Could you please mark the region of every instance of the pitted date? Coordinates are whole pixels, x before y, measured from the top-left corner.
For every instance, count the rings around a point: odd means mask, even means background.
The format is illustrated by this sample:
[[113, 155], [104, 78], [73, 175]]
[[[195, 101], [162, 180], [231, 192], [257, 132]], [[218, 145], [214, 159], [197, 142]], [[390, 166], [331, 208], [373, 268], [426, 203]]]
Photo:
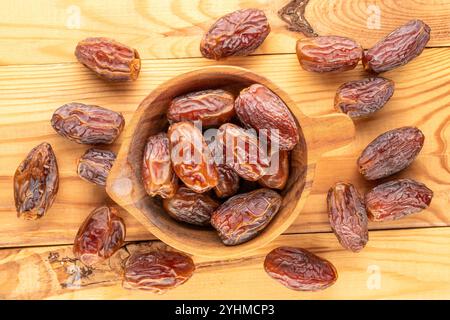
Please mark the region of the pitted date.
[[264, 264], [265, 271], [273, 278], [285, 286], [293, 290], [304, 291], [316, 291], [325, 289], [334, 284], [338, 277], [335, 267], [328, 261], [302, 248], [288, 247], [278, 247], [270, 252], [266, 257]]
[[418, 154], [422, 148], [424, 143], [424, 135], [418, 128], [412, 127], [402, 127], [384, 133], [371, 142], [363, 151], [357, 162], [360, 173], [368, 180], [374, 180], [384, 178], [400, 171], [409, 166]]
[[14, 177], [14, 192], [15, 204], [18, 216], [27, 220], [35, 220], [43, 216], [53, 203], [57, 193], [59, 185], [59, 179], [58, 168], [56, 158], [52, 148], [50, 144], [44, 142], [32, 149], [16, 170]]
[[226, 57], [233, 56], [243, 56], [248, 55], [257, 49], [263, 42], [270, 32], [270, 26], [266, 16], [263, 11], [256, 9], [243, 9], [228, 14], [218, 19], [210, 28], [201, 40], [200, 51], [205, 58], [219, 60]]
[[334, 103], [337, 110], [339, 110], [353, 118], [360, 118], [367, 117], [379, 110], [384, 106], [394, 93], [394, 82], [390, 80], [380, 77], [370, 77], [360, 80], [352, 81], [345, 83], [339, 87], [336, 94]]
[[181, 253], [163, 250], [157, 250], [150, 252], [135, 252], [128, 258], [125, 264], [124, 271], [123, 287], [127, 289], [137, 289], [150, 291], [158, 294], [162, 294], [186, 282], [193, 274], [195, 270], [195, 266], [191, 258]]
[[73, 249], [74, 254], [84, 265], [91, 266], [105, 260], [112, 256], [115, 252], [121, 248], [124, 242], [126, 231], [125, 225], [122, 218], [117, 215], [117, 210], [111, 207], [103, 206], [92, 211], [82, 224], [75, 238]]
[[166, 133], [160, 133], [149, 137], [145, 146], [141, 173], [145, 189], [148, 194], [153, 197], [157, 195], [163, 198], [170, 198], [174, 196], [178, 186], [178, 180], [172, 168], [169, 146], [169, 140]]
[[265, 133], [273, 145], [275, 138], [279, 146], [280, 150], [292, 150], [299, 141], [299, 131], [295, 120], [289, 109], [279, 96], [266, 87], [260, 84], [254, 84], [249, 87], [241, 91], [235, 102], [235, 109], [240, 121], [247, 127], [250, 127], [259, 130], [260, 137], [263, 129], [268, 132]]
[[78, 161], [78, 165], [77, 172], [79, 177], [86, 181], [99, 185], [104, 186], [106, 185], [106, 181], [112, 166], [116, 158], [116, 154], [112, 151], [89, 148], [85, 153]]
[[269, 165], [269, 160], [264, 147], [260, 145], [257, 136], [236, 125], [228, 123], [221, 126], [217, 133], [217, 142], [218, 148], [223, 150], [223, 158], [221, 159], [222, 163], [228, 167], [233, 169], [238, 175], [244, 179], [252, 181], [256, 181], [264, 175]]
[[75, 55], [80, 63], [81, 63], [102, 78], [111, 81], [120, 81], [137, 80], [141, 66], [140, 58], [137, 51], [125, 45], [111, 39], [99, 37], [94, 37], [85, 39], [79, 42], [75, 50]]
[[217, 165], [218, 173], [219, 177], [219, 181], [218, 185], [214, 187], [214, 191], [217, 197], [221, 198], [225, 198], [230, 197], [236, 194], [239, 189], [240, 185], [240, 178], [238, 174], [232, 169], [227, 166], [222, 164], [223, 165]]
[[220, 89], [215, 90], [207, 90], [189, 93], [189, 94], [175, 98], [172, 101], [168, 108], [167, 117], [170, 123], [184, 121], [201, 121], [203, 127], [219, 126], [224, 123], [228, 122], [235, 115], [234, 106], [234, 97], [232, 93]]
[[176, 220], [196, 225], [205, 226], [210, 224], [211, 214], [218, 208], [220, 204], [205, 193], [200, 194], [186, 187], [183, 186], [178, 189], [176, 193], [172, 198], [163, 200], [163, 207], [168, 214]]
[[357, 65], [363, 54], [363, 50], [361, 46], [353, 40], [345, 37], [337, 36], [318, 36], [318, 37], [298, 39], [296, 50], [298, 59], [303, 69], [307, 71], [320, 73], [331, 72], [340, 72], [354, 69]]
[[222, 241], [226, 245], [237, 245], [250, 240], [257, 236], [270, 222], [280, 208], [282, 200], [281, 196], [276, 191], [264, 188], [247, 193], [239, 194], [232, 197], [225, 202], [212, 214], [211, 221], [211, 225], [217, 230]]
[[124, 128], [125, 120], [121, 114], [98, 106], [73, 102], [62, 106], [55, 111], [51, 120], [51, 124], [57, 133], [70, 140], [82, 144], [89, 144], [93, 145], [104, 144], [110, 144], [114, 142]]
[[[268, 188], [279, 189], [283, 189], [286, 185], [289, 175], [289, 152], [281, 150], [273, 154], [271, 158], [271, 164], [268, 170], [269, 174], [265, 175], [257, 181], [261, 184], [261, 185]], [[274, 164], [276, 158], [278, 165]], [[270, 171], [274, 170], [274, 172]]]
[[429, 26], [420, 20], [412, 20], [404, 25], [396, 29], [376, 44], [371, 48], [364, 52], [363, 61], [364, 66], [367, 71], [371, 71], [378, 73], [388, 71], [406, 64], [421, 54], [429, 40], [431, 30]]
[[201, 131], [190, 122], [178, 122], [171, 125], [168, 132], [170, 147], [172, 166], [177, 176], [182, 180], [185, 185], [194, 191], [200, 193], [208, 191], [218, 184], [218, 175], [216, 166], [214, 162], [214, 158], [209, 148], [204, 139]]
[[390, 181], [377, 186], [367, 193], [365, 198], [367, 211], [372, 221], [382, 221], [395, 220], [421, 211], [429, 206], [433, 197], [433, 191], [428, 188], [422, 183], [409, 179], [397, 179], [399, 180]]
[[362, 250], [368, 241], [368, 220], [363, 198], [352, 184], [348, 183], [338, 182], [328, 191], [327, 200], [329, 221], [332, 229], [337, 238], [343, 247], [354, 252]]

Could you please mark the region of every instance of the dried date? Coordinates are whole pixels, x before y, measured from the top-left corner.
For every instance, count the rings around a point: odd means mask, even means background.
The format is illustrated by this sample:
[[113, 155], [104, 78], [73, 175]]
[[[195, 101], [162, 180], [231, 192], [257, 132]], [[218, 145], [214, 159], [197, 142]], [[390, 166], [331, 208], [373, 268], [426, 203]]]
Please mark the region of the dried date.
[[431, 30], [429, 26], [420, 20], [412, 20], [398, 28], [381, 40], [371, 48], [364, 52], [364, 55], [362, 60], [364, 66], [367, 71], [371, 71], [378, 73], [388, 71], [406, 64], [421, 54], [429, 40]]
[[266, 257], [264, 264], [265, 271], [273, 278], [285, 286], [293, 290], [306, 291], [316, 291], [325, 289], [334, 284], [338, 277], [335, 267], [328, 261], [304, 249], [292, 247], [278, 247], [270, 252]]
[[280, 150], [292, 150], [299, 141], [299, 130], [296, 122], [289, 109], [279, 96], [266, 87], [260, 84], [254, 84], [249, 87], [241, 91], [235, 102], [235, 109], [240, 121], [246, 126], [258, 130], [260, 135], [264, 132], [270, 140], [272, 144], [278, 143]]
[[15, 205], [18, 217], [28, 220], [35, 220], [43, 216], [53, 203], [58, 191], [59, 183], [59, 179], [58, 168], [56, 158], [52, 148], [50, 144], [44, 142], [32, 149], [27, 156], [21, 163], [17, 169], [14, 176], [14, 191]]
[[276, 191], [264, 188], [247, 193], [235, 195], [222, 204], [212, 215], [211, 220], [211, 225], [217, 230], [222, 241], [226, 245], [237, 245], [250, 240], [257, 236], [270, 222], [281, 207], [282, 198]]
[[384, 133], [371, 142], [363, 151], [357, 162], [360, 173], [368, 180], [374, 180], [384, 178], [400, 171], [409, 166], [418, 154], [422, 148], [424, 143], [424, 135], [418, 128], [412, 127], [402, 127]]
[[236, 125], [228, 123], [221, 126], [218, 131], [216, 136], [218, 147], [223, 150], [223, 159], [220, 159], [221, 163], [234, 170], [241, 178], [251, 181], [256, 181], [264, 175], [269, 165], [269, 160], [264, 147], [260, 145], [257, 136]]
[[237, 193], [239, 189], [240, 185], [240, 178], [238, 174], [232, 169], [225, 165], [217, 165], [218, 173], [219, 177], [219, 181], [218, 185], [214, 187], [214, 191], [217, 197], [221, 198], [225, 198], [230, 197]]
[[377, 77], [371, 77], [360, 80], [352, 81], [345, 83], [338, 88], [335, 98], [334, 103], [336, 110], [339, 110], [353, 118], [360, 118], [369, 116], [383, 107], [394, 93], [394, 82], [385, 78]]
[[147, 290], [158, 294], [162, 294], [169, 290], [174, 288], [186, 282], [193, 274], [195, 270], [195, 266], [191, 258], [181, 253], [170, 251], [157, 250], [145, 253], [139, 252], [133, 253], [127, 260], [125, 264], [124, 271], [123, 287], [127, 289], [134, 289]]
[[327, 200], [329, 221], [332, 229], [337, 238], [343, 247], [354, 252], [362, 250], [368, 241], [368, 220], [363, 198], [352, 184], [348, 183], [338, 182], [328, 191]]
[[139, 55], [137, 51], [123, 44], [111, 39], [99, 37], [94, 37], [92, 38], [87, 38], [79, 42], [75, 50], [75, 55], [80, 63], [81, 63], [102, 78], [111, 81], [120, 81], [137, 80], [141, 67], [141, 63]]
[[112, 151], [89, 148], [85, 153], [78, 161], [78, 166], [77, 170], [78, 176], [84, 180], [98, 185], [105, 186], [107, 178], [114, 162], [116, 158], [116, 154]]
[[270, 32], [270, 26], [266, 16], [262, 10], [254, 9], [243, 9], [228, 14], [218, 19], [209, 29], [201, 40], [200, 49], [202, 55], [206, 58], [218, 60], [231, 56], [244, 56], [248, 55], [257, 49], [263, 42]]
[[157, 195], [163, 198], [170, 198], [174, 196], [178, 186], [178, 180], [173, 170], [170, 156], [169, 141], [166, 133], [159, 133], [148, 138], [144, 151], [142, 167], [141, 173], [145, 189], [148, 194], [153, 197]]
[[232, 93], [220, 89], [215, 90], [206, 90], [187, 94], [173, 99], [168, 109], [167, 116], [168, 119], [171, 123], [183, 121], [201, 121], [203, 127], [218, 126], [229, 121], [235, 115], [234, 106], [234, 97]]
[[185, 185], [196, 192], [200, 193], [208, 191], [218, 184], [218, 174], [216, 166], [214, 162], [214, 158], [203, 136], [201, 131], [190, 122], [178, 122], [171, 125], [168, 132], [170, 147], [172, 166], [177, 176], [182, 180]]
[[70, 140], [82, 144], [89, 144], [93, 145], [104, 144], [110, 144], [114, 142], [124, 128], [125, 120], [121, 114], [95, 105], [87, 105], [80, 103], [70, 103], [62, 106], [55, 111], [51, 120], [51, 124], [57, 133]]
[[397, 179], [399, 180], [390, 181], [377, 186], [367, 193], [365, 198], [367, 211], [372, 221], [382, 221], [395, 220], [423, 210], [429, 206], [433, 197], [433, 191], [428, 188], [423, 184], [410, 179]]
[[257, 181], [261, 184], [261, 185], [268, 188], [279, 189], [283, 189], [286, 185], [289, 175], [289, 152], [281, 150], [273, 154], [271, 158], [271, 164], [268, 170], [269, 174], [265, 175]]
[[301, 66], [306, 71], [322, 73], [329, 72], [340, 72], [350, 70], [355, 68], [362, 56], [363, 50], [361, 46], [353, 40], [345, 37], [337, 36], [318, 36], [320, 37], [309, 38], [305, 38], [298, 40], [296, 48], [297, 56]]
[[73, 249], [74, 254], [84, 265], [91, 266], [105, 260], [112, 256], [115, 252], [121, 248], [124, 242], [126, 231], [125, 225], [122, 218], [117, 215], [117, 210], [111, 207], [103, 206], [92, 211], [82, 224], [75, 238]]
[[176, 220], [196, 225], [204, 226], [209, 225], [212, 213], [218, 208], [220, 204], [205, 193], [197, 193], [186, 187], [183, 186], [178, 189], [176, 193], [172, 198], [163, 200], [163, 207], [168, 214]]

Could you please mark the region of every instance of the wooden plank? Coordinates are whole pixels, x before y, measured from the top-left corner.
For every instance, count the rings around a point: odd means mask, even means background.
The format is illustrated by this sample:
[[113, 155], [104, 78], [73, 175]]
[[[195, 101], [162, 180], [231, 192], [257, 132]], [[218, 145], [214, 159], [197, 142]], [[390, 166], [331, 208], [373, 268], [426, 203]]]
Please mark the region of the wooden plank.
[[[377, 231], [371, 232], [368, 246], [361, 252], [356, 254], [342, 249], [333, 234], [329, 233], [281, 236], [269, 246], [261, 249], [248, 256], [232, 260], [211, 260], [203, 258], [193, 257], [197, 269], [192, 278], [181, 286], [163, 295], [158, 295], [147, 292], [126, 290], [121, 287], [121, 263], [128, 255], [128, 251], [152, 249], [163, 245], [159, 242], [128, 245], [126, 249], [121, 249], [109, 261], [90, 269], [83, 267], [79, 261], [74, 261], [70, 246], [11, 249], [0, 250], [0, 299], [191, 299], [450, 299], [450, 248], [447, 243], [450, 236], [450, 228], [431, 228], [424, 229]], [[332, 262], [338, 270], [339, 278], [335, 284], [324, 291], [312, 293], [293, 291], [284, 287], [269, 277], [263, 269], [263, 260], [267, 253], [274, 248], [281, 245], [288, 246], [301, 246]]]
[[[0, 64], [19, 64], [52, 63], [75, 61], [73, 51], [78, 41], [89, 36], [104, 36], [111, 37], [137, 48], [143, 58], [166, 58], [199, 57], [200, 53], [198, 48], [202, 35], [218, 17], [238, 9], [255, 7], [263, 9], [268, 16], [273, 31], [257, 53], [293, 53], [295, 49], [295, 41], [303, 35], [287, 30], [283, 21], [278, 18], [277, 11], [286, 4], [289, 0], [229, 0], [225, 1], [207, 0], [198, 1], [186, 0], [168, 1], [154, 0], [140, 1], [102, 0], [96, 1], [44, 0], [40, 1], [26, 0], [16, 1], [3, 1], [0, 13]], [[450, 46], [450, 0], [416, 1], [412, 0], [394, 1], [374, 0], [369, 2], [364, 0], [311, 0], [306, 9], [306, 17], [319, 34], [337, 34], [355, 38], [365, 47], [371, 46], [384, 35], [410, 19], [419, 18], [427, 22], [433, 30], [429, 46]], [[379, 25], [376, 17], [379, 12]]]
[[[49, 120], [54, 110], [62, 104], [72, 101], [96, 104], [123, 112], [128, 121], [139, 103], [155, 86], [175, 75], [214, 63], [200, 59], [179, 59], [175, 60], [144, 60], [141, 78], [136, 83], [124, 84], [108, 84], [97, 78], [76, 63], [71, 64], [8, 66], [0, 67], [0, 149], [2, 153], [0, 160], [0, 247], [66, 244], [71, 243], [80, 224], [92, 209], [104, 203], [107, 198], [102, 188], [88, 184], [76, 177], [76, 161], [87, 147], [70, 142], [55, 134]], [[363, 190], [367, 190], [371, 185], [363, 180], [357, 171], [355, 162], [358, 155], [368, 142], [384, 131], [404, 125], [416, 125], [426, 134], [426, 143], [420, 155], [409, 169], [404, 171], [401, 176], [415, 178], [427, 184], [436, 193], [431, 207], [422, 213], [395, 222], [371, 224], [372, 229], [391, 228], [401, 228], [450, 225], [448, 210], [450, 198], [450, 180], [449, 159], [450, 123], [449, 78], [450, 50], [441, 48], [426, 50], [422, 56], [406, 66], [384, 75], [395, 81], [397, 87], [393, 97], [383, 110], [370, 119], [357, 122], [357, 136], [353, 145], [329, 154], [319, 162], [311, 194], [303, 211], [288, 233], [329, 231], [325, 202], [327, 189], [338, 180], [350, 180]], [[305, 113], [312, 116], [333, 112], [333, 99], [335, 90], [342, 82], [363, 77], [362, 66], [350, 72], [324, 77], [301, 70], [294, 55], [271, 55], [231, 59], [227, 63], [240, 65], [269, 78], [285, 90]], [[32, 222], [16, 219], [13, 197], [12, 180], [15, 169], [31, 148], [45, 140], [54, 146], [60, 169], [61, 186], [55, 203], [44, 219]], [[151, 239], [151, 235], [131, 217], [123, 212], [128, 227], [128, 240], [142, 240]], [[121, 141], [112, 147], [117, 150]]]

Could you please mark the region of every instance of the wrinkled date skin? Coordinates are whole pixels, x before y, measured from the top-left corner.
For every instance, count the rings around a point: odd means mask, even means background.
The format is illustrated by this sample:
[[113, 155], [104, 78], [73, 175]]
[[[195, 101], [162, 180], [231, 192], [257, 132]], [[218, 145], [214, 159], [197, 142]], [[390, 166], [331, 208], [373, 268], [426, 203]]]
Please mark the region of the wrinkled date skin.
[[137, 252], [132, 254], [127, 260], [125, 264], [124, 271], [123, 287], [127, 289], [137, 289], [150, 291], [158, 294], [162, 294], [186, 282], [193, 274], [195, 270], [195, 266], [191, 258], [181, 253], [169, 251], [158, 250], [153, 252], [141, 253]]
[[363, 61], [364, 66], [367, 71], [371, 71], [378, 73], [388, 71], [406, 64], [421, 54], [429, 40], [431, 30], [429, 26], [420, 20], [412, 20], [393, 31], [373, 47], [364, 52]]
[[125, 45], [108, 38], [100, 38], [88, 38], [79, 42], [75, 51], [75, 55], [80, 63], [81, 63], [102, 78], [111, 81], [122, 81], [137, 80], [141, 67], [141, 63], [139, 55], [137, 51]]
[[410, 165], [423, 147], [425, 137], [419, 129], [414, 127], [402, 127], [387, 132], [379, 136], [366, 147], [357, 161], [358, 167], [361, 174], [368, 180], [375, 180], [387, 177], [402, 170]]
[[256, 9], [245, 9], [233, 12], [222, 17], [215, 22], [210, 28], [201, 41], [200, 48], [201, 53], [205, 58], [219, 60], [231, 56], [244, 56], [248, 55], [257, 49], [263, 42], [270, 32], [270, 26], [266, 16], [263, 11]]
[[253, 128], [261, 132], [260, 130], [267, 130], [267, 135], [272, 143], [276, 139], [280, 150], [292, 150], [299, 141], [299, 131], [295, 120], [289, 109], [281, 99], [268, 88], [260, 84], [254, 84], [242, 91], [235, 102], [235, 109], [240, 121], [247, 127]]
[[205, 226], [210, 224], [211, 214], [218, 208], [220, 204], [205, 193], [197, 193], [186, 187], [183, 186], [178, 189], [176, 193], [172, 198], [163, 200], [163, 207], [168, 214], [176, 220], [196, 225]]
[[226, 245], [237, 245], [250, 240], [257, 236], [270, 222], [280, 208], [282, 200], [281, 196], [276, 191], [264, 188], [247, 193], [235, 195], [222, 204], [212, 215], [211, 220], [211, 225], [217, 230], [222, 241]]
[[363, 198], [352, 184], [340, 182], [334, 185], [328, 192], [327, 199], [328, 211], [328, 215], [331, 227], [337, 238], [343, 247], [354, 252], [358, 252], [363, 249], [368, 241], [368, 220]]
[[240, 185], [240, 178], [238, 174], [234, 170], [230, 168], [225, 165], [217, 165], [218, 172], [219, 176], [219, 181], [218, 185], [214, 187], [214, 191], [217, 197], [221, 198], [225, 198], [230, 197], [236, 194], [239, 189]]
[[274, 154], [271, 159], [271, 168], [275, 157], [278, 161], [278, 169], [273, 173], [264, 176], [257, 181], [263, 186], [269, 188], [278, 189], [282, 190], [286, 185], [289, 175], [289, 152], [281, 150]]
[[145, 147], [141, 172], [145, 190], [152, 197], [158, 195], [163, 198], [170, 198], [174, 196], [178, 186], [178, 180], [173, 170], [170, 156], [169, 141], [166, 133], [160, 133], [149, 137]]
[[219, 126], [224, 123], [229, 122], [231, 118], [235, 115], [234, 106], [234, 95], [224, 90], [219, 89], [217, 90], [207, 90], [190, 93], [186, 95], [175, 98], [171, 103], [168, 109], [167, 116], [170, 123], [185, 121], [201, 121], [203, 127]]
[[223, 150], [223, 157], [221, 160], [223, 164], [232, 169], [241, 177], [246, 180], [252, 181], [256, 181], [264, 175], [270, 163], [264, 148], [259, 144], [257, 136], [250, 133], [238, 126], [230, 123], [228, 123], [221, 126], [217, 133], [218, 148]]
[[106, 181], [112, 166], [116, 158], [116, 154], [112, 151], [89, 148], [83, 156], [79, 159], [78, 164], [77, 172], [79, 177], [86, 181], [99, 185], [104, 186], [106, 185]]
[[214, 187], [218, 184], [218, 174], [216, 166], [214, 162], [214, 158], [200, 130], [194, 126], [191, 122], [180, 122], [172, 124], [169, 128], [168, 135], [169, 138], [172, 166], [177, 176], [182, 180], [185, 185], [194, 191], [200, 193], [206, 192]]
[[15, 204], [18, 216], [27, 220], [35, 220], [42, 217], [45, 213], [52, 205], [58, 191], [59, 183], [59, 179], [58, 168], [56, 158], [52, 148], [50, 144], [44, 142], [32, 149], [17, 169], [14, 176], [14, 192]]
[[399, 180], [390, 181], [377, 186], [367, 193], [365, 198], [367, 211], [372, 221], [386, 221], [399, 219], [408, 215], [419, 212], [429, 206], [433, 197], [433, 191], [428, 188], [423, 184], [410, 179], [397, 179]]
[[118, 250], [122, 247], [126, 234], [126, 229], [123, 219], [117, 215], [117, 210], [106, 206], [102, 206], [91, 212], [81, 226], [75, 238], [73, 250], [75, 256], [85, 265], [90, 266], [105, 260], [112, 256]]
[[336, 110], [340, 111], [347, 114], [352, 118], [363, 118], [369, 116], [382, 108], [393, 95], [395, 86], [393, 81], [379, 77], [370, 77], [365, 79], [347, 82], [340, 86], [337, 91], [334, 102]]
[[320, 36], [318, 37], [301, 39], [297, 43], [296, 50], [298, 59], [303, 69], [307, 71], [320, 73], [331, 72], [340, 72], [354, 69], [357, 65], [363, 54], [363, 49], [358, 43], [351, 39], [339, 36]]
[[304, 291], [316, 291], [325, 289], [334, 284], [338, 277], [335, 267], [328, 261], [304, 249], [292, 247], [278, 247], [270, 252], [266, 257], [264, 264], [265, 271], [273, 278], [285, 286], [293, 290]]
[[121, 114], [95, 105], [87, 105], [80, 103], [70, 103], [62, 106], [55, 111], [51, 120], [51, 124], [57, 133], [66, 138], [77, 143], [94, 145], [103, 144], [109, 144], [113, 143], [122, 131], [125, 124], [125, 120]]

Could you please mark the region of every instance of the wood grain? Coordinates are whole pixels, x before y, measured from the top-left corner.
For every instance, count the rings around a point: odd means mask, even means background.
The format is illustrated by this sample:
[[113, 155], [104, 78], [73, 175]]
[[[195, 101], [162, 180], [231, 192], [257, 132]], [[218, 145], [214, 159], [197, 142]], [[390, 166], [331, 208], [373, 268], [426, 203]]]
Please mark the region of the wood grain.
[[[21, 246], [61, 244], [71, 243], [80, 224], [90, 211], [105, 202], [105, 192], [99, 187], [90, 185], [76, 177], [76, 161], [84, 152], [87, 147], [70, 142], [57, 135], [50, 125], [50, 118], [54, 110], [62, 104], [73, 101], [95, 104], [123, 112], [127, 121], [143, 98], [160, 83], [178, 74], [214, 63], [206, 60], [193, 58], [189, 59], [144, 60], [141, 78], [136, 82], [123, 85], [105, 83], [77, 63], [41, 65], [7, 66], [0, 67], [0, 149], [3, 153], [0, 162], [0, 246]], [[428, 49], [410, 64], [383, 75], [395, 81], [396, 89], [393, 97], [383, 109], [371, 118], [356, 123], [356, 140], [351, 146], [326, 155], [318, 164], [317, 173], [310, 196], [298, 219], [289, 229], [288, 233], [329, 231], [325, 208], [325, 195], [329, 187], [338, 180], [350, 180], [364, 190], [370, 187], [357, 173], [355, 162], [362, 149], [374, 138], [386, 130], [405, 125], [416, 125], [425, 133], [426, 139], [423, 150], [412, 166], [400, 175], [425, 182], [435, 193], [431, 207], [419, 214], [394, 222], [372, 224], [370, 228], [402, 228], [450, 225], [448, 210], [450, 202], [450, 164], [449, 160], [450, 122], [449, 80], [450, 70], [450, 50], [443, 48]], [[312, 116], [334, 113], [333, 101], [336, 88], [345, 81], [361, 78], [365, 75], [360, 65], [356, 70], [324, 77], [300, 70], [295, 54], [287, 55], [272, 55], [230, 59], [225, 63], [245, 67], [268, 78], [287, 92], [303, 113]], [[43, 219], [33, 222], [16, 219], [12, 188], [12, 177], [17, 166], [31, 148], [44, 140], [54, 147], [60, 169], [61, 185], [55, 204]], [[149, 239], [150, 235], [133, 219], [123, 212], [128, 228], [128, 240]], [[117, 151], [120, 140], [112, 148]]]
[[[2, 9], [0, 13], [0, 65], [54, 63], [76, 61], [73, 52], [78, 41], [89, 36], [103, 36], [112, 37], [137, 49], [142, 59], [200, 57], [199, 45], [202, 35], [217, 18], [225, 14], [241, 8], [261, 8], [267, 13], [273, 31], [255, 54], [293, 53], [295, 49], [295, 41], [303, 35], [286, 30], [285, 23], [277, 17], [277, 11], [286, 4], [289, 0], [229, 0], [225, 1], [207, 0], [174, 0], [168, 1], [154, 0], [140, 1], [102, 0], [96, 1], [48, 0], [37, 1], [31, 0], [13, 1], [2, 1]], [[306, 9], [306, 17], [319, 35], [337, 34], [354, 38], [365, 47], [370, 47], [383, 36], [410, 19], [421, 18], [432, 27], [432, 34], [429, 46], [450, 46], [450, 0], [417, 1], [413, 0], [392, 1], [382, 0], [367, 1], [363, 0], [311, 0]], [[368, 29], [368, 23], [379, 9], [380, 16], [379, 29]]]
[[[131, 244], [116, 253], [109, 261], [90, 269], [83, 267], [79, 261], [74, 261], [70, 246], [44, 247], [0, 250], [0, 299], [200, 299], [450, 299], [450, 248], [447, 241], [450, 236], [450, 228], [430, 228], [425, 229], [377, 231], [370, 232], [370, 239], [366, 248], [358, 254], [343, 250], [332, 233], [300, 235], [283, 235], [268, 246], [258, 250], [248, 256], [232, 260], [215, 260], [193, 257], [196, 267], [196, 271], [191, 279], [181, 286], [162, 295], [158, 295], [147, 292], [126, 290], [121, 287], [121, 263], [134, 250], [150, 250], [163, 246], [160, 242]], [[338, 270], [339, 279], [332, 287], [320, 292], [297, 292], [286, 288], [268, 276], [263, 269], [263, 260], [267, 253], [274, 248], [282, 245], [303, 247], [332, 262]]]

